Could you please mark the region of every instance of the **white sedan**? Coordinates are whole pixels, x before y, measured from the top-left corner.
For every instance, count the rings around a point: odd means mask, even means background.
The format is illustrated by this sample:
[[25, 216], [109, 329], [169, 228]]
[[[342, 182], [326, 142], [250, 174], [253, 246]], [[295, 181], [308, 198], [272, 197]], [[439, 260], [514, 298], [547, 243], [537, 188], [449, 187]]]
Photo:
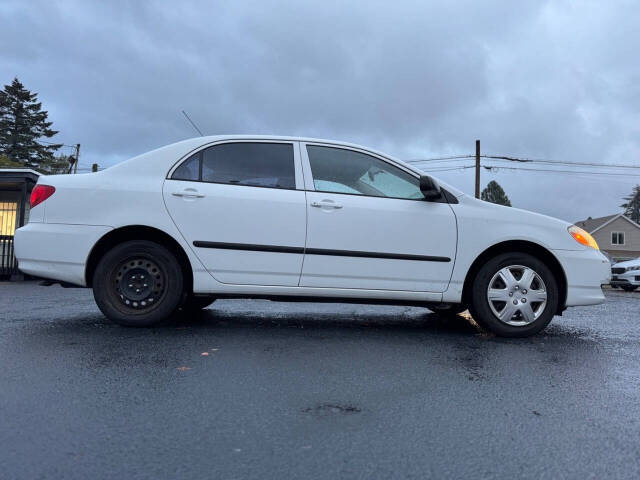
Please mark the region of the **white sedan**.
[[124, 326], [149, 326], [158, 324], [178, 310], [197, 310], [220, 298], [238, 298], [375, 303], [424, 306], [439, 313], [457, 313], [468, 309], [478, 324], [500, 336], [528, 336], [540, 331], [568, 306], [599, 304], [605, 300], [600, 285], [609, 281], [610, 265], [588, 232], [554, 218], [479, 201], [418, 171], [412, 166], [378, 152], [351, 144], [304, 138], [251, 136], [215, 136], [191, 139], [157, 149], [94, 174], [42, 176], [32, 193], [29, 223], [15, 233], [15, 250], [22, 272], [64, 283], [92, 288], [97, 305], [108, 318]]
[[612, 287], [616, 288], [619, 287], [626, 291], [633, 291], [640, 287], [640, 257], [633, 260], [617, 263], [612, 266], [612, 275], [610, 283]]

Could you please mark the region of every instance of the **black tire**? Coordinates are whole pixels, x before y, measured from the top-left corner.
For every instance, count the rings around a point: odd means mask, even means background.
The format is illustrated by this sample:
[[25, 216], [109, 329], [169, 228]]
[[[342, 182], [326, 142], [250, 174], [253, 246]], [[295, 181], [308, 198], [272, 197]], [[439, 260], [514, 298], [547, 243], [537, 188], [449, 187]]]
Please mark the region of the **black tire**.
[[93, 292], [96, 303], [105, 316], [119, 325], [131, 327], [148, 327], [160, 324], [167, 319], [177, 310], [183, 298], [184, 281], [182, 270], [175, 256], [163, 246], [149, 241], [135, 240], [116, 245], [101, 258], [93, 275]]
[[[525, 253], [513, 252], [499, 255], [491, 259], [480, 268], [473, 282], [469, 308], [474, 320], [482, 327], [502, 337], [527, 337], [538, 333], [548, 325], [558, 310], [559, 296], [557, 282], [551, 270], [540, 259]], [[502, 321], [494, 312], [489, 302], [488, 295], [489, 284], [502, 269], [513, 266], [521, 266], [533, 270], [542, 280], [546, 294], [546, 306], [541, 302], [530, 302], [530, 306], [537, 309], [538, 315], [531, 323], [519, 325], [512, 325]], [[513, 269], [513, 275], [516, 280], [516, 286], [513, 290], [515, 297], [508, 297], [510, 301], [519, 301], [526, 304], [518, 295], [522, 295], [522, 290], [518, 291], [519, 287], [516, 275], [517, 269]], [[508, 321], [515, 323], [523, 323], [527, 320], [516, 312]], [[492, 306], [495, 310], [501, 304], [497, 300]], [[503, 302], [505, 309], [508, 302]], [[511, 290], [505, 285], [507, 291]], [[521, 308], [519, 302], [517, 309]], [[535, 292], [527, 292], [531, 294]]]
[[460, 314], [468, 309], [466, 305], [462, 304], [433, 303], [427, 303], [426, 307], [434, 313], [440, 316], [454, 316]]
[[629, 292], [634, 291], [639, 287], [632, 285], [622, 285], [621, 287], [623, 290]]
[[181, 310], [188, 312], [193, 312], [198, 311], [204, 309], [210, 305], [216, 300], [216, 296], [195, 296], [191, 294], [187, 296], [187, 297], [181, 307], [180, 306]]

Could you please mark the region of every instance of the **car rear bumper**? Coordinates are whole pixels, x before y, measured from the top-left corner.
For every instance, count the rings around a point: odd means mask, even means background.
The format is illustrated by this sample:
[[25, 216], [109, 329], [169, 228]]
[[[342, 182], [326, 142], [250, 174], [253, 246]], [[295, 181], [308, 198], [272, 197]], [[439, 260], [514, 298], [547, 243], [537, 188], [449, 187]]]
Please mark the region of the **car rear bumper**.
[[567, 297], [565, 306], [593, 305], [602, 303], [605, 299], [601, 286], [609, 283], [611, 274], [609, 260], [599, 251], [591, 249], [577, 251], [569, 250], [554, 250], [553, 252], [560, 262], [565, 272], [567, 283]]
[[85, 286], [85, 265], [92, 248], [101, 237], [113, 228], [106, 226], [80, 225], [39, 223], [30, 223], [15, 231], [15, 254], [21, 271], [27, 274], [77, 285]]

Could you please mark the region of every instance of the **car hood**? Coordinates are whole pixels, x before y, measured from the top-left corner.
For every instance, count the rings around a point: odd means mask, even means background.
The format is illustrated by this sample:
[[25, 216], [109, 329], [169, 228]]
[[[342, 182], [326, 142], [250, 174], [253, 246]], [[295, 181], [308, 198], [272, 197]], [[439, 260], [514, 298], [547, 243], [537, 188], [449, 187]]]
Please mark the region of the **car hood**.
[[634, 266], [640, 266], [640, 258], [639, 258], [631, 260], [617, 263], [612, 266], [615, 267], [625, 267], [623, 268]]

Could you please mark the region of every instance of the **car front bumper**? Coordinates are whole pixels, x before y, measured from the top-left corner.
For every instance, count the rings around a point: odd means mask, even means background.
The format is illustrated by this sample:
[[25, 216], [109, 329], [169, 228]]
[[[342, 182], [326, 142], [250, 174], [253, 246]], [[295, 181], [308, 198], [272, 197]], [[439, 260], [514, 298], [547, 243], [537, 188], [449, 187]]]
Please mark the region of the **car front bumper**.
[[636, 271], [631, 271], [620, 274], [612, 274], [610, 282], [611, 286], [640, 286], [640, 270], [634, 270]]
[[553, 250], [554, 254], [561, 264], [565, 273], [567, 282], [567, 296], [565, 306], [593, 305], [603, 303], [605, 299], [601, 286], [609, 283], [611, 275], [611, 265], [609, 261], [600, 251], [590, 248], [583, 250]]

